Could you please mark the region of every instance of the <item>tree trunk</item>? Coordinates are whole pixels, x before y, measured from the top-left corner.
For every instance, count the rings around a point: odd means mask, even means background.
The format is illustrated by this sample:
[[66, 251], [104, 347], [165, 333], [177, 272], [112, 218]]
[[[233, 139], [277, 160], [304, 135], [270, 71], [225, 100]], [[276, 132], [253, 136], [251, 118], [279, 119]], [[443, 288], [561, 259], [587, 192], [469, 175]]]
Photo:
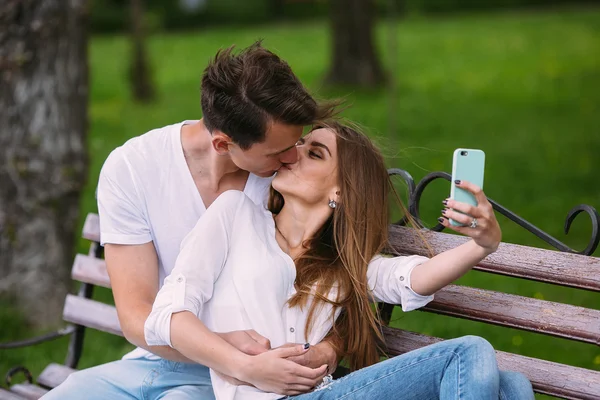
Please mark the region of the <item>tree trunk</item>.
[[371, 87], [379, 85], [386, 80], [374, 46], [373, 27], [375, 8], [374, 0], [330, 0], [330, 9], [331, 32], [333, 40], [333, 63], [326, 79], [327, 83], [334, 84], [351, 85], [363, 87]]
[[276, 20], [280, 20], [284, 17], [285, 1], [286, 0], [269, 0], [269, 6], [272, 17], [276, 19]]
[[66, 293], [70, 287], [70, 268], [73, 259], [75, 232], [78, 220], [80, 195], [87, 176], [88, 163], [86, 141], [88, 85], [87, 48], [87, 0], [1, 0], [0, 9], [0, 295], [9, 295], [15, 299], [30, 322], [42, 327], [59, 321]]
[[146, 54], [145, 37], [143, 0], [130, 0], [131, 22], [131, 35], [132, 53], [130, 62], [129, 75], [131, 87], [134, 99], [141, 102], [149, 102], [153, 100], [155, 96], [155, 92], [152, 77], [151, 69]]

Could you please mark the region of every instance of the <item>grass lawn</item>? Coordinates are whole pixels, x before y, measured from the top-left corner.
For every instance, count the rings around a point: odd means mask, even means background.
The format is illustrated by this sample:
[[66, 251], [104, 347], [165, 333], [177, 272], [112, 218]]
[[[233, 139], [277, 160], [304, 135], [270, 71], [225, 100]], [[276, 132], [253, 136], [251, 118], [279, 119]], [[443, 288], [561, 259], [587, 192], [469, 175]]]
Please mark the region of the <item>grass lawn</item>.
[[[396, 130], [390, 130], [389, 90], [322, 89], [321, 81], [329, 62], [328, 25], [320, 22], [298, 25], [278, 25], [250, 28], [226, 28], [194, 33], [154, 36], [149, 42], [160, 99], [153, 105], [138, 105], [131, 102], [126, 79], [128, 41], [122, 36], [92, 38], [90, 51], [91, 83], [89, 147], [91, 158], [90, 179], [81, 203], [82, 216], [95, 209], [94, 190], [101, 165], [109, 152], [129, 138], [151, 129], [186, 119], [199, 119], [199, 77], [208, 60], [218, 49], [234, 43], [243, 47], [260, 38], [289, 62], [302, 81], [321, 97], [344, 95], [353, 106], [344, 115], [366, 126], [384, 148], [390, 165], [407, 169], [417, 179], [434, 170], [450, 171], [452, 151], [458, 147], [482, 148], [487, 154], [486, 194], [561, 240], [578, 249], [585, 247], [591, 230], [585, 216], [578, 218], [567, 238], [561, 231], [568, 209], [582, 202], [600, 208], [600, 186], [596, 176], [600, 171], [600, 8], [558, 12], [481, 14], [401, 21], [397, 26], [398, 56], [394, 61], [387, 50], [388, 27], [382, 24], [378, 29], [379, 54], [386, 66], [394, 65], [393, 74], [399, 84], [395, 110]], [[472, 333], [486, 337], [498, 349], [600, 370], [600, 350], [597, 346], [581, 344], [534, 334], [418, 312], [394, 314], [393, 325], [446, 338]], [[459, 282], [468, 285], [600, 309], [600, 294], [480, 273], [472, 271]], [[15, 365], [26, 365], [36, 376], [48, 362], [62, 362], [66, 353], [66, 339], [22, 350], [0, 351], [0, 374]], [[90, 330], [80, 367], [87, 367], [119, 358], [130, 346], [122, 339]], [[34, 335], [5, 300], [0, 311], [0, 342]], [[426, 220], [433, 224], [449, 191], [447, 183], [432, 184], [421, 203]], [[542, 242], [509, 221], [501, 220], [505, 242], [544, 246]], [[95, 296], [110, 302], [110, 292], [98, 290]], [[79, 251], [86, 251], [82, 240]]]

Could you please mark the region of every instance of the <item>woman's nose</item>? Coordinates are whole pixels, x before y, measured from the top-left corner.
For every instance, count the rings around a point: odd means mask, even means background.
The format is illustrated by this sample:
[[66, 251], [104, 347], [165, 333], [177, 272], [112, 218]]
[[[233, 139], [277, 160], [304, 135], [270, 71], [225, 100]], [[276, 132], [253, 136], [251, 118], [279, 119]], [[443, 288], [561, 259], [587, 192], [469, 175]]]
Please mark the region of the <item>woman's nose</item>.
[[290, 164], [294, 163], [298, 161], [298, 152], [296, 147], [295, 146], [293, 147], [287, 151], [281, 154], [280, 158], [280, 162], [284, 164]]

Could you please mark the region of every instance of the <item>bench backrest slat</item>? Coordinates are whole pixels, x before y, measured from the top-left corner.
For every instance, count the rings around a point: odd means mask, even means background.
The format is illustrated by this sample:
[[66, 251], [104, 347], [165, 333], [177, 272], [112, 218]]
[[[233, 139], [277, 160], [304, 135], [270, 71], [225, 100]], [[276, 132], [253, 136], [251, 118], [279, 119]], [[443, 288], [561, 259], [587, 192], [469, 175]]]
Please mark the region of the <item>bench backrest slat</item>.
[[[540, 281], [559, 285], [596, 291], [600, 291], [600, 258], [585, 256], [506, 243], [502, 243], [497, 251], [482, 261], [475, 269], [500, 274]], [[415, 254], [429, 256], [429, 250], [424, 244], [422, 238], [414, 229], [400, 226], [390, 226], [390, 243], [399, 254]], [[456, 247], [470, 239], [462, 236], [421, 230], [421, 234], [436, 254]]]
[[[567, 253], [506, 243], [502, 243], [497, 251], [479, 264], [475, 269], [500, 274], [545, 282], [565, 286], [595, 291], [600, 291], [600, 258]], [[417, 254], [429, 256], [429, 250], [425, 247], [419, 234], [412, 228], [390, 225], [390, 242], [395, 250], [402, 254]], [[451, 234], [422, 231], [423, 235], [436, 254], [455, 247], [469, 240], [465, 237]], [[90, 213], [86, 218], [83, 231], [83, 237], [92, 241], [99, 242], [100, 238], [99, 219], [97, 214]]]
[[[600, 398], [600, 372], [550, 362], [533, 358], [501, 352], [497, 352], [499, 365], [502, 369], [515, 370], [523, 373], [531, 380], [534, 387], [538, 392], [570, 398], [589, 399]], [[122, 336], [116, 310], [113, 306], [80, 297], [69, 295], [65, 307], [65, 320]], [[390, 355], [397, 355], [440, 341], [441, 339], [392, 328], [384, 327], [384, 333]]]
[[[559, 303], [463, 286], [450, 285], [436, 293], [434, 301], [422, 309], [426, 311], [526, 330], [596, 344], [600, 344], [600, 311]], [[73, 279], [83, 282], [110, 288], [110, 282], [104, 261], [91, 256], [78, 255], [75, 260], [72, 272]]]
[[87, 255], [77, 254], [74, 261], [71, 275], [73, 280], [92, 284], [107, 288], [111, 287], [108, 272], [107, 274], [106, 262], [102, 259]]
[[99, 218], [98, 214], [92, 213], [88, 213], [86, 217], [82, 231], [82, 237], [93, 242], [100, 243], [100, 229]]
[[66, 298], [63, 313], [63, 319], [68, 322], [89, 327], [121, 336], [124, 336], [121, 329], [115, 307], [107, 304], [95, 301], [78, 296], [68, 294]]
[[600, 344], [600, 311], [581, 307], [509, 294], [464, 286], [450, 285], [435, 294], [434, 301], [425, 306], [424, 310], [446, 315], [453, 316], [536, 332], [580, 341], [595, 344]]

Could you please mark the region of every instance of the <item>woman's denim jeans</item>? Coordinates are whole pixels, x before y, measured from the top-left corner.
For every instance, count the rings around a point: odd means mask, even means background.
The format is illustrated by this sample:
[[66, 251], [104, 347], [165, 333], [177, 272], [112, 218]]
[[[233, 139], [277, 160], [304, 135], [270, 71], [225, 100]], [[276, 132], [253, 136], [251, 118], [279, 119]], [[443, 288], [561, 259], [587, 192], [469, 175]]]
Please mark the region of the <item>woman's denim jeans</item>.
[[[293, 397], [294, 400], [332, 399], [361, 400], [410, 399], [419, 400], [440, 399], [483, 400], [487, 399], [518, 400], [533, 400], [533, 393], [529, 381], [520, 373], [499, 371], [492, 346], [482, 338], [470, 336], [460, 338], [445, 341], [419, 349], [360, 370], [334, 381], [314, 392]], [[95, 399], [179, 399], [214, 400], [208, 369], [202, 365], [178, 363], [165, 360], [150, 360], [143, 358], [132, 360], [121, 360], [80, 371], [71, 375], [64, 383], [44, 396], [44, 400]]]
[[353, 399], [368, 400], [372, 399], [417, 400], [439, 399], [444, 400], [496, 400], [500, 399], [529, 400], [534, 398], [530, 382], [520, 373], [499, 371], [494, 350], [486, 340], [475, 336], [467, 336], [456, 339], [443, 341], [390, 359], [352, 373], [312, 392], [289, 398], [296, 400], [326, 400]]

